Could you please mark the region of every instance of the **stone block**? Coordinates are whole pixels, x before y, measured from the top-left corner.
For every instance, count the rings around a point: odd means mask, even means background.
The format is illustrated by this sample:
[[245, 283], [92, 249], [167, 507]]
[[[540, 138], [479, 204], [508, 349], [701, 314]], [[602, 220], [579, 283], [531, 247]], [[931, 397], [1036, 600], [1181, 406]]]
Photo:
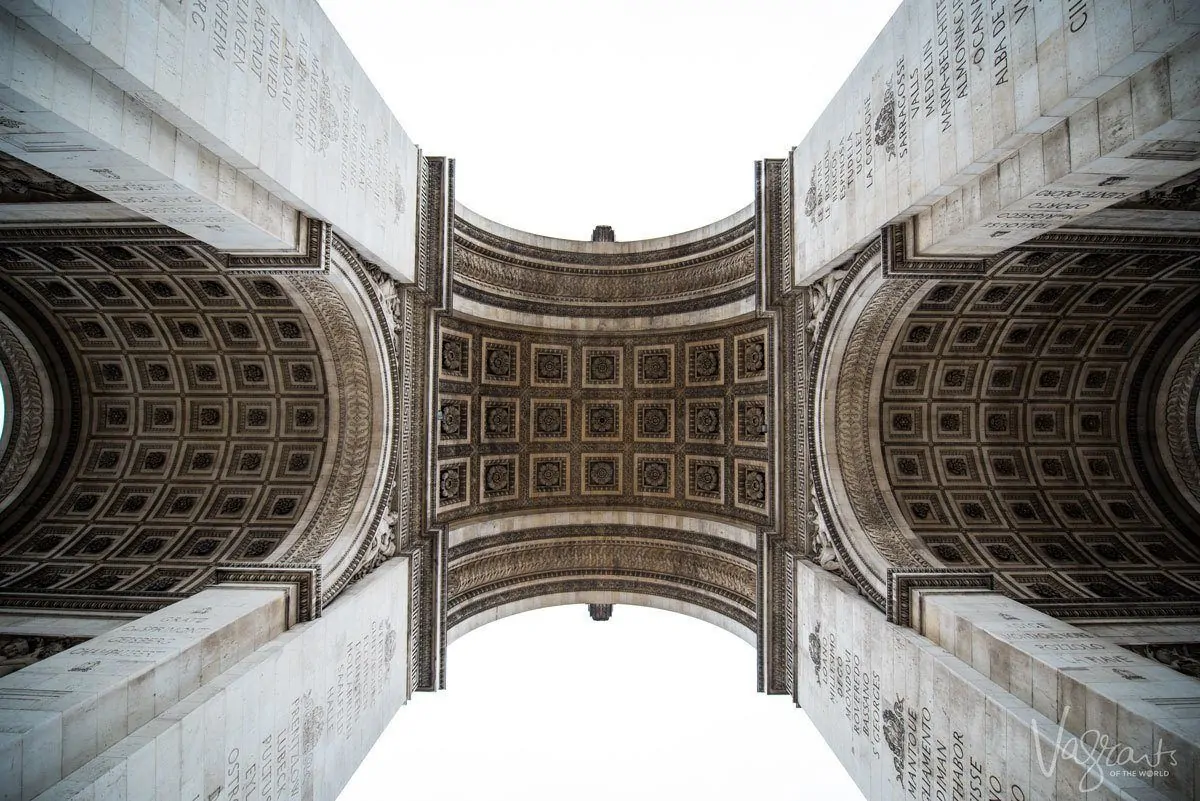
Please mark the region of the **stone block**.
[[[804, 285], [846, 259], [890, 222], [915, 219], [917, 256], [982, 256], [997, 253], [1153, 186], [1146, 164], [1099, 162], [1133, 139], [1189, 138], [1197, 134], [1195, 125], [1168, 136], [1168, 125], [1194, 121], [1197, 69], [1190, 54], [1197, 46], [1192, 23], [1175, 23], [1175, 16], [1195, 17], [1174, 3], [1110, 0], [1005, 4], [986, 27], [962, 31], [969, 47], [950, 48], [968, 11], [949, 2], [907, 0], [861, 63], [872, 67], [857, 69], [793, 155], [796, 281]], [[1078, 208], [1035, 218], [1028, 207], [1038, 192], [1066, 186], [1097, 191], [1113, 176], [1142, 178]], [[979, 177], [1017, 156], [1020, 190], [1014, 197], [1002, 171], [998, 207]], [[1186, 166], [1156, 161], [1158, 183], [1186, 172]], [[1129, 104], [1113, 94], [1133, 75]], [[901, 192], [892, 192], [893, 176], [909, 176]], [[1178, 78], [1171, 76], [1165, 62], [1178, 63]], [[862, 122], [872, 117], [871, 137]], [[1034, 148], [1030, 137], [1043, 137]]]
[[[1095, 738], [1071, 733], [1070, 726], [1085, 732], [1089, 711], [1111, 741], [1124, 724], [1131, 734], [1137, 734], [1110, 710], [1087, 702], [1088, 681], [1114, 675], [1109, 667], [1079, 665], [1077, 670], [1059, 670], [1043, 661], [1033, 661], [1035, 693], [1045, 699], [1048, 716], [926, 637], [885, 622], [882, 615], [830, 573], [797, 562], [798, 701], [845, 765], [868, 799], [921, 798], [1087, 799], [1152, 797], [1157, 791], [1139, 777], [1110, 776], [1093, 769]], [[931, 629], [944, 638], [952, 623], [935, 606], [973, 622], [975, 641], [1004, 646], [1006, 634], [1055, 632], [1026, 625], [1042, 625], [1042, 617], [1010, 621], [1013, 601], [984, 593], [953, 595], [930, 592], [921, 596], [922, 621], [938, 620]], [[870, 707], [864, 712], [853, 685], [828, 658], [830, 654], [847, 657], [850, 663], [879, 669], [879, 692], [865, 695]], [[1080, 703], [1079, 711], [1066, 713], [1067, 725], [1058, 725], [1059, 684], [1063, 687], [1062, 705]], [[1129, 707], [1142, 727], [1148, 719], [1139, 701]], [[1180, 719], [1171, 732], [1177, 737], [1195, 721]], [[1012, 657], [1029, 656], [1010, 646], [1009, 669], [1019, 663]], [[957, 646], [963, 644], [961, 631], [956, 630]], [[884, 643], [880, 650], [866, 644]]]
[[[295, 251], [301, 214], [326, 221], [371, 259], [403, 279], [413, 279], [418, 152], [314, 0], [261, 2], [244, 14], [232, 15], [219, 4], [198, 4], [182, 14], [151, 0], [98, 0], [99, 6], [88, 2], [41, 4], [6, 2], [0, 12], [0, 41], [11, 40], [12, 46], [0, 48], [0, 101], [20, 112], [44, 114], [58, 145], [5, 138], [0, 147], [42, 168], [226, 251]], [[143, 184], [169, 182], [178, 169], [180, 139], [198, 142], [220, 162], [218, 182], [170, 183], [171, 198], [196, 201], [197, 210], [187, 215]], [[68, 132], [77, 148], [69, 163], [60, 157]], [[112, 93], [120, 93], [121, 126], [114, 127]], [[84, 170], [66, 174], [67, 163]]]
[[[53, 788], [120, 798], [249, 797], [253, 788], [264, 797], [333, 801], [367, 751], [408, 696], [407, 639], [409, 584], [407, 561], [394, 558], [345, 592], [316, 620], [271, 637], [274, 626], [257, 619], [231, 626], [244, 640], [216, 637], [205, 643], [216, 665], [223, 655], [245, 654], [209, 681], [90, 760]], [[217, 590], [211, 590], [174, 606], [181, 607]], [[150, 775], [153, 791], [147, 795], [143, 784]]]

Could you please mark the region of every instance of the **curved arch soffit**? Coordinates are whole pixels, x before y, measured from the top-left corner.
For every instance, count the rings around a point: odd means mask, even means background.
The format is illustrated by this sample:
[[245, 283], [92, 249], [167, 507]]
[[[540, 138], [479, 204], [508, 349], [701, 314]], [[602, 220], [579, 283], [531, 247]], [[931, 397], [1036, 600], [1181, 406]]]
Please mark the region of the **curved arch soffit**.
[[560, 595], [578, 597], [590, 593], [609, 604], [607, 598], [624, 593], [660, 598], [666, 609], [686, 606], [704, 619], [726, 621], [723, 627], [741, 634], [756, 630], [756, 530], [702, 518], [633, 511], [561, 511], [525, 514], [464, 525], [450, 532], [446, 586], [449, 624], [452, 629], [492, 609], [512, 607], [518, 611], [536, 597]]
[[921, 302], [922, 291], [931, 281], [883, 277], [880, 252], [865, 254], [843, 280], [839, 301], [824, 329], [830, 339], [819, 345], [819, 360], [816, 378], [813, 427], [818, 504], [842, 564], [853, 579], [885, 598], [888, 569], [899, 567], [922, 567], [938, 563], [903, 522], [904, 517], [881, 482], [877, 430], [877, 406], [885, 363], [901, 326], [894, 325]]
[[584, 591], [568, 593], [549, 593], [507, 603], [481, 611], [459, 622], [448, 630], [447, 639], [449, 644], [477, 629], [501, 619], [523, 613], [558, 606], [578, 604], [606, 604], [639, 606], [682, 614], [713, 625], [734, 635], [752, 647], [757, 647], [757, 635], [751, 628], [700, 605], [646, 593], [623, 591]]
[[396, 376], [387, 315], [358, 255], [337, 239], [331, 251], [332, 268], [328, 276], [291, 278], [289, 290], [307, 305], [321, 325], [313, 327], [337, 391], [330, 392], [330, 416], [344, 424], [331, 430], [331, 444], [344, 443], [335, 471], [330, 500], [309, 510], [309, 519], [296, 527], [276, 551], [276, 557], [290, 563], [314, 561], [322, 566], [323, 597], [328, 603], [357, 575], [380, 555], [381, 529], [389, 526], [385, 514], [395, 459]]
[[456, 203], [453, 253], [455, 317], [565, 333], [605, 331], [610, 333], [687, 328], [742, 319], [755, 314], [754, 208], [753, 204], [707, 226], [667, 236], [621, 242], [570, 240], [529, 233], [497, 223]]
[[608, 525], [641, 526], [714, 536], [751, 549], [757, 549], [757, 532], [752, 524], [736, 524], [713, 518], [657, 511], [568, 509], [556, 511], [522, 512], [453, 525], [448, 528], [448, 543], [451, 548], [493, 535], [557, 526]]
[[12, 319], [0, 311], [0, 392], [4, 396], [0, 407], [0, 515], [15, 503], [38, 474], [42, 461], [49, 451], [54, 429], [53, 412], [56, 400], [49, 372], [34, 344]]

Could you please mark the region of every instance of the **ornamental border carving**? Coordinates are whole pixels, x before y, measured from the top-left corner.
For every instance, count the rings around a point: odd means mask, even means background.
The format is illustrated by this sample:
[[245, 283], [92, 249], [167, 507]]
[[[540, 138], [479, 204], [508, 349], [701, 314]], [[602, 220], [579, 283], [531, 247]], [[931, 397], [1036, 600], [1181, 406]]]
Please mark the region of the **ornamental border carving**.
[[[853, 512], [855, 525], [878, 552], [893, 566], [924, 566], [929, 562], [904, 539], [902, 529], [887, 507], [875, 468], [874, 449], [876, 445], [871, 436], [872, 410], [878, 406], [872, 394], [877, 356], [900, 311], [922, 285], [921, 281], [902, 280], [885, 283], [872, 295], [856, 320], [845, 350], [840, 356], [840, 367], [835, 394], [838, 419], [854, 421], [854, 428], [841, 424], [835, 425], [833, 438], [838, 457], [841, 477]], [[817, 482], [819, 500], [824, 514], [833, 503], [823, 491], [823, 482]], [[831, 512], [826, 519], [833, 519]]]
[[152, 596], [123, 593], [104, 594], [100, 593], [65, 593], [26, 591], [0, 591], [0, 607], [11, 608], [46, 610], [111, 612], [131, 612], [141, 614], [148, 614], [190, 597], [193, 593], [157, 593]]
[[312, 309], [332, 352], [332, 361], [337, 380], [339, 400], [338, 427], [340, 434], [331, 464], [333, 472], [307, 528], [284, 556], [283, 561], [290, 563], [314, 561], [321, 558], [344, 529], [361, 494], [373, 440], [373, 402], [367, 357], [358, 328], [341, 295], [325, 278], [294, 277], [290, 283]]
[[[1138, 434], [1142, 429], [1139, 417], [1143, 408], [1143, 393], [1156, 391], [1158, 382], [1150, 383], [1156, 360], [1144, 356], [1137, 364], [1127, 383], [1127, 402], [1125, 408], [1125, 426], [1130, 458], [1147, 491], [1151, 493], [1157, 509], [1178, 532], [1190, 531], [1193, 527], [1183, 520], [1177, 510], [1161, 498], [1153, 480], [1148, 479], [1149, 469], [1148, 462], [1156, 457], [1148, 451], [1151, 444]], [[1189, 321], [1195, 323], [1196, 309], [1184, 306], [1161, 327], [1147, 347], [1146, 353], [1158, 353], [1181, 325]], [[1185, 442], [1190, 435], [1184, 434]], [[1191, 409], [1195, 406], [1189, 403]]]
[[271, 272], [294, 271], [328, 274], [330, 268], [331, 242], [334, 238], [332, 224], [323, 221], [302, 216], [299, 224], [302, 229], [300, 240], [304, 243], [302, 249], [296, 254], [262, 255], [234, 254], [222, 254], [226, 269], [232, 273], [253, 272]]
[[766, 159], [756, 165], [756, 241], [760, 291], [766, 295], [758, 301], [777, 322], [779, 348], [776, 352], [778, 380], [773, 377], [769, 390], [773, 411], [779, 423], [770, 454], [777, 460], [774, 472], [776, 483], [781, 489], [775, 493], [780, 530], [758, 528], [759, 604], [758, 682], [760, 691], [776, 694], [793, 694], [795, 687], [795, 557], [806, 541], [807, 460], [805, 412], [806, 407], [807, 363], [804, 291], [793, 290], [791, 251], [791, 159]]
[[[754, 296], [755, 290], [753, 282], [748, 281], [743, 285], [718, 294], [684, 301], [662, 301], [654, 303], [605, 307], [603, 316], [623, 318], [652, 315], [661, 316], [685, 313], [721, 307]], [[549, 300], [539, 301], [513, 299], [488, 292], [456, 280], [454, 287], [455, 295], [469, 301], [518, 312], [568, 317], [595, 317], [596, 306], [580, 306], [556, 304]]]
[[1194, 390], [1200, 379], [1200, 338], [1196, 338], [1181, 360], [1167, 387], [1164, 414], [1165, 437], [1167, 450], [1182, 488], [1188, 493], [1188, 499], [1200, 512], [1200, 451], [1197, 447], [1196, 417], [1197, 403]]
[[995, 257], [968, 259], [956, 257], [921, 256], [914, 254], [915, 240], [912, 218], [904, 222], [886, 226], [881, 230], [882, 246], [882, 270], [884, 278], [982, 278], [995, 261]]
[[[595, 305], [603, 306], [607, 316], [627, 317], [645, 315], [648, 310], [658, 314], [681, 313], [726, 305], [755, 295], [754, 220], [747, 220], [703, 240], [654, 251], [609, 253], [596, 249], [579, 252], [528, 245], [486, 232], [455, 216], [452, 255], [455, 293], [469, 300], [516, 311], [574, 317], [595, 315]], [[563, 303], [561, 291], [546, 289], [549, 278], [570, 281], [571, 295], [577, 302]]]
[[514, 258], [532, 259], [531, 266], [543, 269], [548, 265], [559, 264], [568, 269], [567, 265], [599, 265], [600, 269], [583, 267], [577, 269], [583, 273], [604, 272], [603, 268], [635, 267], [634, 273], [645, 269], [639, 266], [651, 262], [672, 262], [670, 269], [678, 268], [676, 262], [703, 254], [702, 260], [712, 259], [712, 252], [736, 242], [735, 250], [747, 246], [739, 241], [753, 234], [755, 224], [753, 219], [744, 221], [731, 228], [699, 241], [682, 244], [674, 247], [636, 253], [575, 252], [555, 250], [513, 241], [482, 230], [456, 215], [453, 222], [456, 236], [467, 237], [490, 249], [512, 254]]
[[8, 411], [11, 431], [7, 447], [0, 456], [0, 501], [16, 501], [15, 497], [9, 497], [33, 467], [39, 444], [42, 440], [45, 406], [37, 358], [30, 354], [15, 332], [0, 317], [0, 365], [9, 379], [11, 407]]
[[[664, 265], [640, 264], [626, 270], [580, 269], [513, 258], [502, 252], [479, 252], [466, 240], [456, 237], [454, 253], [455, 277], [478, 286], [491, 288], [499, 293], [510, 292], [520, 297], [553, 301], [558, 295], [541, 291], [544, 284], [540, 274], [559, 274], [568, 277], [579, 290], [573, 294], [579, 298], [606, 297], [615, 302], [634, 300], [644, 302], [706, 294], [754, 279], [752, 239], [719, 251]], [[614, 288], [626, 291], [613, 294]], [[595, 254], [598, 261], [604, 254]]]
[[[817, 400], [818, 379], [826, 353], [832, 321], [837, 317], [850, 289], [865, 272], [874, 268], [882, 249], [882, 237], [877, 237], [860, 252], [840, 275], [832, 273], [828, 281], [820, 297], [823, 307], [817, 315], [814, 306], [814, 289], [807, 292], [805, 328], [808, 332], [807, 391], [805, 395], [804, 425], [807, 460], [812, 467], [807, 473], [811, 483], [809, 520], [834, 535], [830, 537], [841, 571], [877, 607], [884, 608], [887, 598], [870, 581], [844, 541], [845, 535], [834, 523], [824, 481], [819, 478], [817, 467], [821, 462], [818, 456], [815, 412]], [[852, 479], [853, 485], [847, 487], [853, 513], [858, 514], [857, 503], [866, 500], [882, 508], [883, 516], [876, 514], [877, 524], [895, 523], [887, 512], [875, 475], [867, 440], [864, 444], [867, 462], [842, 471], [843, 477], [855, 469], [866, 471], [866, 478]], [[883, 331], [922, 281], [901, 279], [883, 282], [878, 292], [886, 293], [891, 302], [889, 308], [875, 311], [874, 321], [866, 312], [857, 320], [856, 331], [865, 321]], [[868, 407], [873, 361], [859, 370], [853, 400]], [[812, 535], [810, 531], [805, 553], [811, 557]], [[845, 378], [841, 375], [836, 391], [841, 395]], [[842, 364], [846, 364], [849, 354], [841, 354]], [[877, 351], [883, 344], [876, 341], [873, 345]], [[868, 539], [874, 546], [874, 538], [868, 533]]]
[[1135, 618], [1156, 618], [1168, 620], [1200, 617], [1200, 601], [1186, 598], [1172, 600], [1164, 599], [1124, 599], [1117, 601], [1102, 599], [1072, 599], [1068, 600], [1052, 599], [1021, 599], [1022, 604], [1060, 619], [1084, 621]]
[[428, 374], [434, 362], [435, 329], [452, 302], [450, 250], [454, 201], [454, 160], [445, 158], [423, 157], [421, 161], [418, 213], [420, 222], [417, 238], [417, 284], [401, 292], [401, 377], [400, 467], [398, 503], [410, 512], [397, 535], [397, 549], [411, 559], [411, 587], [409, 631], [410, 681], [413, 691], [432, 691], [446, 687], [447, 539], [444, 528], [433, 525], [433, 490], [427, 477], [434, 474], [436, 457], [430, 425], [431, 408], [438, 377]]
[[[36, 499], [31, 496], [26, 499], [25, 508], [14, 521], [9, 519], [6, 531], [19, 532], [53, 497], [72, 469], [82, 430], [82, 386], [69, 351], [53, 325], [43, 316], [34, 303], [29, 302], [13, 284], [0, 276], [0, 295], [6, 296], [8, 302], [19, 304], [47, 339], [54, 352], [48, 355], [54, 359], [53, 369], [61, 373], [66, 392], [54, 398], [56, 407], [66, 409], [55, 423], [64, 429], [55, 435], [65, 441], [59, 452], [52, 476], [38, 480], [41, 488]], [[0, 228], [0, 241], [5, 241], [10, 229]]]
[[553, 576], [530, 577], [526, 583], [520, 583], [495, 594], [456, 609], [447, 616], [447, 628], [451, 628], [483, 612], [512, 602], [545, 595], [594, 591], [632, 592], [681, 601], [707, 609], [739, 624], [752, 631], [756, 628], [755, 616], [741, 607], [725, 603], [702, 592], [694, 592], [682, 587], [656, 583], [645, 577], [623, 575], [605, 578], [552, 580]]
[[201, 248], [216, 258], [226, 270], [233, 274], [298, 272], [314, 274], [328, 274], [330, 251], [334, 238], [330, 224], [319, 220], [308, 220], [300, 224], [306, 229], [303, 233], [304, 250], [296, 254], [248, 255], [223, 253], [172, 228], [156, 222], [103, 225], [68, 225], [60, 224], [15, 226], [0, 228], [0, 240], [17, 243], [41, 243], [52, 240], [60, 244], [76, 244], [107, 240], [124, 240], [138, 244], [170, 244], [186, 239], [190, 246]]
[[989, 570], [967, 571], [952, 569], [903, 570], [889, 569], [887, 575], [887, 590], [886, 613], [888, 622], [905, 627], [912, 627], [911, 591], [919, 589], [995, 591], [995, 574]]
[[[570, 578], [597, 572], [607, 576], [628, 576], [651, 579], [704, 591], [752, 609], [756, 608], [756, 563], [733, 558], [707, 549], [628, 536], [603, 538], [586, 536], [574, 538], [555, 537], [506, 551], [485, 551], [450, 566], [448, 592], [450, 608], [510, 586], [541, 578]], [[649, 555], [649, 551], [671, 556], [671, 571], [656, 570], [637, 566], [644, 563], [637, 557]], [[612, 561], [601, 558], [606, 551], [618, 551], [632, 566], [612, 567]], [[561, 567], [562, 562], [554, 555], [568, 549], [578, 563], [569, 568]], [[474, 570], [474, 581], [458, 587], [455, 583], [469, 566]], [[520, 559], [522, 564], [516, 568], [509, 562]]]
[[751, 563], [757, 559], [754, 549], [719, 536], [688, 531], [647, 526], [616, 524], [569, 524], [567, 525], [531, 528], [495, 534], [473, 539], [450, 548], [449, 555], [451, 563], [495, 548], [547, 541], [559, 538], [614, 538], [660, 540], [669, 544], [680, 544], [715, 551]]
[[295, 623], [305, 623], [320, 617], [322, 609], [321, 568], [315, 564], [308, 565], [259, 563], [226, 563], [216, 566], [211, 577], [211, 583], [283, 584], [294, 588], [296, 605], [294, 619], [289, 613], [289, 620]]

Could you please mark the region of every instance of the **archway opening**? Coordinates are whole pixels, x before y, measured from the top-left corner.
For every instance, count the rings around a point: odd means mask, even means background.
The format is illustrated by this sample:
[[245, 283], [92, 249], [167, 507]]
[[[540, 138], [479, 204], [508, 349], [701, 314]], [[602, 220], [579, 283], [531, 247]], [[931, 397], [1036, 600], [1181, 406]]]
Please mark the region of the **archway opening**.
[[402, 784], [405, 794], [426, 799], [640, 799], [819, 798], [835, 801], [863, 798], [805, 715], [786, 699], [755, 693], [755, 651], [729, 632], [703, 621], [657, 609], [617, 604], [609, 621], [593, 622], [584, 605], [574, 604], [525, 612], [492, 622], [453, 642], [448, 651], [448, 690], [434, 694], [418, 694], [392, 721], [339, 798], [344, 801], [383, 797]]

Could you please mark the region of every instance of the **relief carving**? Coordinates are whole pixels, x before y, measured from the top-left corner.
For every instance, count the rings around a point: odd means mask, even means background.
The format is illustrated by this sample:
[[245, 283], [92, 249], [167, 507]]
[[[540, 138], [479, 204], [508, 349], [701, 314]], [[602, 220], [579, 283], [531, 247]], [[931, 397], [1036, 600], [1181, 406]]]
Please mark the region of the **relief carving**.
[[818, 498], [814, 489], [810, 496], [809, 513], [810, 541], [812, 545], [813, 560], [824, 569], [840, 575], [843, 571], [828, 527], [820, 511]]
[[859, 315], [841, 358], [841, 369], [835, 390], [837, 423], [832, 433], [840, 464], [840, 476], [854, 516], [852, 523], [889, 564], [895, 566], [924, 566], [929, 563], [909, 543], [900, 524], [894, 519], [884, 500], [875, 466], [875, 452], [878, 447], [878, 437], [871, 434], [872, 421], [878, 412], [878, 400], [872, 392], [877, 357], [898, 313], [924, 282], [909, 280], [892, 280], [880, 286]]
[[1197, 442], [1197, 429], [1194, 414], [1195, 406], [1194, 402], [1200, 382], [1200, 342], [1196, 342], [1187, 353], [1173, 376], [1167, 389], [1164, 417], [1167, 449], [1182, 488], [1196, 506], [1200, 506], [1200, 446]]
[[1124, 645], [1130, 650], [1138, 654], [1158, 662], [1193, 678], [1200, 678], [1200, 644], [1192, 643], [1160, 643], [1156, 644], [1138, 644]]
[[[17, 203], [84, 202], [104, 201], [105, 199], [70, 182], [57, 177], [7, 154], [0, 154], [0, 204]], [[0, 117], [0, 126], [6, 126], [7, 118]]]
[[756, 581], [753, 568], [749, 565], [722, 558], [712, 552], [675, 544], [651, 544], [644, 541], [624, 539], [531, 543], [518, 550], [483, 553], [475, 557], [455, 561], [449, 574], [448, 593], [452, 598], [467, 599], [479, 590], [523, 576], [534, 576], [545, 573], [580, 575], [590, 573], [632, 572], [636, 574], [669, 577], [673, 581], [690, 582], [707, 587], [731, 599], [753, 601]]
[[36, 662], [66, 650], [87, 640], [83, 637], [41, 636], [25, 635], [0, 634], [0, 677], [7, 675]]
[[332, 474], [318, 508], [305, 533], [287, 554], [286, 562], [317, 562], [343, 530], [359, 498], [370, 459], [374, 431], [372, 389], [365, 348], [354, 320], [341, 297], [329, 282], [322, 278], [297, 277], [292, 279], [292, 284], [309, 304], [326, 335], [332, 353], [331, 360], [337, 379], [340, 404], [337, 423], [341, 435], [330, 469]]
[[822, 324], [826, 316], [832, 307], [833, 299], [838, 287], [847, 274], [846, 269], [835, 269], [809, 286], [809, 318], [806, 326], [810, 342], [815, 341], [822, 330]]
[[558, 304], [567, 296], [580, 303], [614, 305], [668, 301], [719, 292], [753, 280], [753, 249], [747, 246], [727, 256], [692, 264], [617, 272], [558, 269], [545, 265], [504, 260], [500, 255], [487, 255], [470, 250], [460, 243], [453, 250], [453, 262], [456, 279], [498, 295]]
[[42, 387], [38, 366], [14, 331], [0, 320], [0, 365], [8, 376], [11, 388], [11, 408], [6, 410], [12, 430], [6, 450], [0, 454], [0, 510], [11, 502], [15, 492], [33, 465], [42, 436], [45, 411]]

